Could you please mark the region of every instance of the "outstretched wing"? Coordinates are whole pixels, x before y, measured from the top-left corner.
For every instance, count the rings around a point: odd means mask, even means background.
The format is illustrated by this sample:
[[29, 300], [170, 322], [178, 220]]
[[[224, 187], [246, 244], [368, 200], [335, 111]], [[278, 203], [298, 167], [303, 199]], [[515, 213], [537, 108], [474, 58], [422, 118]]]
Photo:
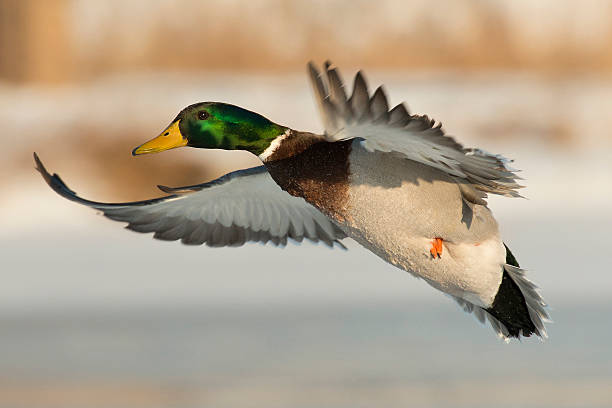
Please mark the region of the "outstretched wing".
[[358, 72], [355, 78], [352, 95], [348, 98], [339, 71], [326, 62], [322, 76], [312, 63], [308, 65], [310, 77], [325, 129], [326, 138], [331, 141], [354, 139], [361, 139], [362, 146], [369, 151], [378, 151], [402, 155], [407, 158], [441, 170], [454, 177], [460, 186], [465, 198], [477, 204], [485, 204], [486, 193], [491, 193], [516, 197], [520, 196], [516, 190], [522, 187], [515, 181], [520, 178], [505, 164], [509, 161], [498, 155], [493, 155], [478, 149], [466, 149], [452, 138], [444, 133], [440, 124], [426, 116], [410, 115], [403, 103], [390, 109], [382, 86], [377, 88], [374, 94], [370, 95], [363, 73]]
[[324, 215], [301, 198], [292, 196], [282, 190], [273, 180], [263, 166], [232, 172], [210, 182], [188, 187], [174, 188], [159, 186], [161, 190], [172, 195], [144, 201], [125, 203], [99, 203], [80, 198], [74, 191], [70, 190], [57, 174], [49, 174], [36, 154], [34, 154], [37, 169], [51, 188], [65, 198], [101, 211], [107, 218], [128, 223], [127, 228], [138, 232], [153, 233], [155, 238], [163, 240], [180, 240], [186, 244], [198, 245], [205, 244], [212, 247], [239, 246], [247, 242], [270, 242], [276, 245], [285, 245], [288, 239], [300, 242], [305, 238], [314, 242], [322, 241], [330, 247], [335, 243], [343, 247], [339, 240], [345, 238], [345, 234]]

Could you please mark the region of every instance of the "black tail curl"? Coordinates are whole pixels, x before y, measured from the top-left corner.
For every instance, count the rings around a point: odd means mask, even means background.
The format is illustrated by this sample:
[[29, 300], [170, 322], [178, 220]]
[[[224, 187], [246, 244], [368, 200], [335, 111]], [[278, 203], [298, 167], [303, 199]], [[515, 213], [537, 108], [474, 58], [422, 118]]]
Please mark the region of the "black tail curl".
[[[535, 333], [537, 334], [537, 330], [531, 318], [524, 296], [519, 287], [506, 270], [504, 270], [501, 284], [491, 307], [486, 309], [489, 314], [494, 317], [507, 328], [510, 337], [518, 338], [521, 336], [528, 337]], [[506, 251], [506, 263], [518, 268], [519, 264], [509, 248], [504, 244]]]

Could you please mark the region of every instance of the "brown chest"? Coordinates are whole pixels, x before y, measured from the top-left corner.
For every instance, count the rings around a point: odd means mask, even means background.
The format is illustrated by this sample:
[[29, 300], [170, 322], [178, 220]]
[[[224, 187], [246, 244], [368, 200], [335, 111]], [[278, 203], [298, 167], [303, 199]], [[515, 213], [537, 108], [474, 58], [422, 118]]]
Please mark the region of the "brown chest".
[[334, 142], [324, 142], [315, 143], [297, 155], [283, 159], [264, 163], [272, 177], [279, 186], [293, 196], [302, 197], [308, 202], [330, 217], [338, 221], [343, 221], [345, 216], [349, 197], [349, 163], [348, 158], [350, 154], [352, 141]]

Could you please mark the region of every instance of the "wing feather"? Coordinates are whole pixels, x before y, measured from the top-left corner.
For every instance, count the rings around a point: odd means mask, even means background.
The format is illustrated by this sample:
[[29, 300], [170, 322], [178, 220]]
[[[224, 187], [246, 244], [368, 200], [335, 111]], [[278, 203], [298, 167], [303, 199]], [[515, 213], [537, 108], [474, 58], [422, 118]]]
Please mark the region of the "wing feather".
[[370, 101], [370, 108], [371, 118], [374, 123], [382, 123], [387, 124], [389, 117], [389, 109], [386, 95], [384, 89], [380, 85], [376, 90]]
[[171, 192], [171, 195], [149, 200], [125, 203], [100, 203], [81, 198], [65, 184], [58, 175], [48, 173], [38, 156], [34, 154], [37, 169], [51, 188], [60, 195], [70, 200], [96, 209], [112, 220], [128, 223], [127, 228], [136, 232], [154, 233], [154, 238], [162, 240], [181, 240], [184, 244], [197, 245], [205, 244], [212, 247], [227, 246], [240, 246], [247, 242], [270, 242], [276, 245], [286, 245], [288, 238], [299, 243], [305, 238], [315, 242], [323, 242], [329, 246], [337, 245], [344, 247], [339, 241], [347, 236], [332, 221], [302, 198], [292, 196], [282, 190], [271, 178], [264, 166], [233, 172], [213, 181], [197, 185], [175, 188], [161, 186], [162, 191]]
[[[488, 153], [478, 149], [467, 149], [451, 137], [445, 134], [440, 123], [424, 115], [411, 115], [402, 103], [390, 110], [385, 90], [379, 86], [371, 97], [366, 80], [361, 70], [356, 74], [351, 96], [347, 99], [339, 72], [327, 61], [322, 76], [313, 63], [309, 63], [309, 72], [316, 99], [323, 121], [327, 140], [334, 141], [357, 139], [366, 150], [372, 152], [376, 151], [401, 155], [408, 159], [422, 163], [445, 172], [459, 181], [470, 183], [472, 188], [464, 186], [460, 191], [467, 192], [466, 200], [479, 204], [486, 204], [485, 198], [487, 193], [516, 197], [520, 197], [517, 190], [523, 187], [516, 182], [519, 178], [513, 169], [508, 166], [509, 161], [501, 156]], [[480, 193], [472, 194], [477, 189]]]
[[[357, 122], [360, 122], [368, 120], [370, 115], [369, 93], [366, 81], [361, 71], [356, 74], [354, 82], [353, 92], [349, 102], [352, 109], [352, 113]], [[343, 118], [346, 123], [352, 118]]]
[[401, 103], [394, 107], [389, 113], [389, 125], [396, 127], [403, 127], [409, 123], [410, 119], [410, 115], [407, 109], [403, 103]]

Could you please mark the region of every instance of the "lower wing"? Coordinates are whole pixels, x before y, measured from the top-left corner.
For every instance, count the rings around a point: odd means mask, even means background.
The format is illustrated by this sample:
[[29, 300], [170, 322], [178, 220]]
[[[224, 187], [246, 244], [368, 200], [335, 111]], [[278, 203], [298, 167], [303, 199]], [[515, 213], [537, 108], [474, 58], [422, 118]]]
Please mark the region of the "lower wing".
[[50, 187], [62, 197], [98, 210], [110, 219], [128, 223], [127, 228], [141, 233], [154, 233], [154, 238], [165, 240], [181, 240], [183, 244], [200, 245], [205, 244], [212, 247], [239, 246], [247, 242], [270, 242], [276, 245], [285, 245], [289, 239], [300, 242], [305, 238], [314, 242], [323, 242], [329, 246], [337, 245], [344, 247], [340, 242], [346, 235], [321, 212], [301, 198], [292, 196], [285, 192], [276, 184], [263, 166], [232, 172], [210, 182], [192, 186], [178, 188], [158, 187], [170, 195], [149, 200], [124, 203], [102, 203], [83, 199], [68, 187], [57, 174], [51, 175], [34, 152], [36, 167]]

